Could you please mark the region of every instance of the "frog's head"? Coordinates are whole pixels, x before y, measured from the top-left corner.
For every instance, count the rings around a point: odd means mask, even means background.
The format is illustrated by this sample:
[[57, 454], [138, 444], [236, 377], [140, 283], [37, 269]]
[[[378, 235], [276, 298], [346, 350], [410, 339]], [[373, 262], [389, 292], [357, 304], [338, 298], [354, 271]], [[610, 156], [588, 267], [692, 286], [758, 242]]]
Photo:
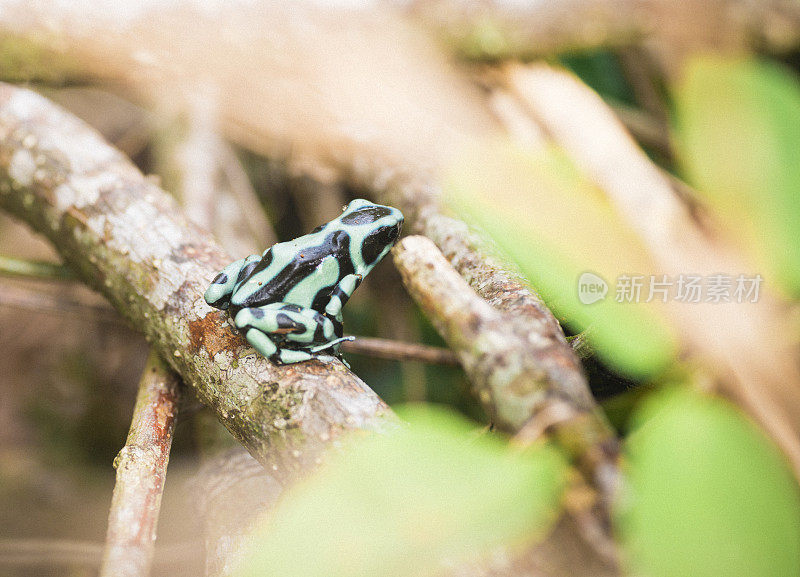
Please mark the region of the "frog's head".
[[404, 220], [402, 213], [398, 210], [392, 207], [375, 204], [363, 199], [356, 199], [351, 202], [337, 220], [342, 228], [347, 231], [351, 239], [351, 252], [355, 273], [364, 276], [387, 254], [398, 240]]

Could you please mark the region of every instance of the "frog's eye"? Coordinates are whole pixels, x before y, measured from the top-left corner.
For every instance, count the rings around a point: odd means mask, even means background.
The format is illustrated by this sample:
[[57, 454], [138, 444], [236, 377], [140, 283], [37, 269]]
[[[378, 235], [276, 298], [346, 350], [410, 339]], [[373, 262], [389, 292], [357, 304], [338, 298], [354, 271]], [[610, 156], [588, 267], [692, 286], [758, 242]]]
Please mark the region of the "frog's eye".
[[348, 225], [362, 225], [374, 223], [381, 218], [392, 214], [392, 210], [386, 207], [374, 205], [372, 205], [344, 215], [341, 219], [341, 223]]

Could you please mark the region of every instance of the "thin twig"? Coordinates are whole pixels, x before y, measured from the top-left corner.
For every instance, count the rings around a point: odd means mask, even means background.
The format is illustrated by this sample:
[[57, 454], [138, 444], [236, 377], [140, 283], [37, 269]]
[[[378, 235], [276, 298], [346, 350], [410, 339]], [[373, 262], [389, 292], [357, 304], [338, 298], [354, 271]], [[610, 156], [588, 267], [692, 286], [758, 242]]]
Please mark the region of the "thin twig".
[[[0, 566], [31, 566], [76, 565], [99, 566], [102, 560], [105, 544], [100, 542], [92, 542], [55, 539], [40, 539], [10, 538], [0, 540]], [[156, 547], [153, 562], [154, 567], [166, 567], [179, 568], [196, 558], [198, 552], [196, 547], [191, 544], [177, 544]]]
[[356, 340], [344, 342], [341, 348], [343, 352], [368, 356], [375, 358], [403, 361], [418, 361], [426, 363], [448, 365], [457, 365], [458, 361], [454, 353], [448, 349], [412, 343], [401, 342], [388, 339], [365, 337], [357, 337]]
[[160, 507], [179, 399], [179, 378], [164, 365], [155, 352], [151, 352], [140, 382], [132, 421], [126, 443], [114, 462], [117, 473], [109, 519], [106, 543], [100, 575], [104, 577], [147, 577], [153, 556]]
[[228, 184], [226, 191], [230, 192], [237, 202], [242, 216], [247, 223], [256, 246], [263, 249], [277, 242], [277, 236], [272, 225], [266, 215], [263, 206], [259, 203], [257, 195], [240, 160], [231, 145], [220, 139], [217, 152], [218, 156], [218, 162]]
[[0, 255], [0, 275], [51, 280], [60, 280], [75, 279], [74, 275], [70, 269], [60, 264], [41, 261], [36, 261], [21, 259]]

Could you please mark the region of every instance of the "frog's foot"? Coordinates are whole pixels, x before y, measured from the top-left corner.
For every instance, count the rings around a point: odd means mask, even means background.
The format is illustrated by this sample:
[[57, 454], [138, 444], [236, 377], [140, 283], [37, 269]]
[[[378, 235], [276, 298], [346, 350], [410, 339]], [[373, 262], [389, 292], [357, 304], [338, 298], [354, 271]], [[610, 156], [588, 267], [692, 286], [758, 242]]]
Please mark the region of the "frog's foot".
[[230, 298], [236, 287], [253, 269], [261, 258], [259, 255], [252, 255], [234, 262], [230, 264], [217, 274], [204, 294], [204, 298], [209, 305], [216, 308], [224, 310], [228, 308], [230, 304]]

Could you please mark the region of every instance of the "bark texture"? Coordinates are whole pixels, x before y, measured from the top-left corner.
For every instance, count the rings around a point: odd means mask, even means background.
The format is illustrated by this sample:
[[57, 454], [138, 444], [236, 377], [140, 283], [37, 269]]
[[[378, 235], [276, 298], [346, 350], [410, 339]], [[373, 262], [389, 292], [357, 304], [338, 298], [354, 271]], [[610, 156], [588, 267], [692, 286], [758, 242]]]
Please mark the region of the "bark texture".
[[25, 220], [36, 230], [46, 235], [80, 278], [99, 291], [151, 342], [155, 349], [258, 460], [292, 472], [316, 462], [323, 447], [345, 430], [386, 426], [389, 409], [372, 391], [337, 360], [317, 361], [279, 368], [256, 353], [230, 324], [227, 314], [207, 307], [201, 295], [216, 272], [232, 260], [206, 232], [188, 222], [173, 200], [151, 180], [144, 177], [122, 154], [105, 143], [93, 130], [31, 91], [0, 84], [0, 206]]

